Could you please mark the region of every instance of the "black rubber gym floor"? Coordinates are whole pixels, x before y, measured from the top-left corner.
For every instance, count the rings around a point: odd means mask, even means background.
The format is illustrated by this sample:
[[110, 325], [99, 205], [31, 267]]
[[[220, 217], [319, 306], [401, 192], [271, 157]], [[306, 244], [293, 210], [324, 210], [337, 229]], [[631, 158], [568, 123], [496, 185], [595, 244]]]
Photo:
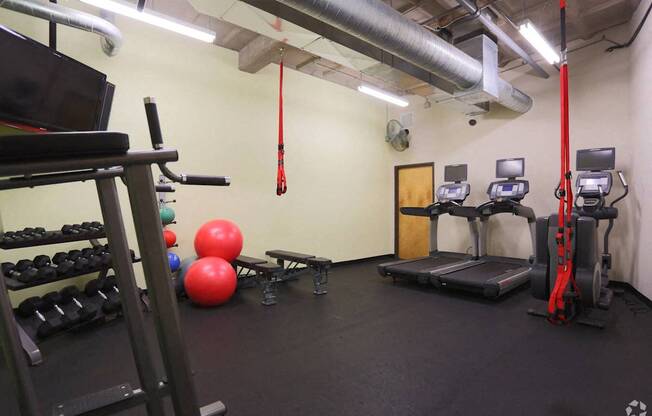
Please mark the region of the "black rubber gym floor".
[[[394, 284], [376, 274], [376, 261], [338, 267], [332, 273], [328, 296], [313, 298], [310, 279], [285, 284], [279, 292], [279, 304], [269, 308], [259, 304], [260, 292], [256, 289], [242, 290], [228, 305], [215, 309], [197, 309], [185, 301], [180, 308], [201, 403], [220, 399], [228, 405], [230, 415], [529, 415], [579, 416], [588, 415], [624, 415], [627, 404], [636, 399], [652, 406], [652, 313], [631, 292], [615, 299], [608, 327], [604, 331], [582, 326], [555, 327], [538, 318], [526, 315], [526, 309], [536, 304], [526, 288], [498, 302], [401, 283]], [[118, 322], [81, 334], [66, 334], [41, 344], [46, 362], [32, 371], [44, 413], [49, 415], [52, 403], [129, 381], [138, 385], [123, 324]], [[0, 389], [0, 415], [17, 414], [3, 368]], [[123, 414], [140, 415], [144, 411], [133, 411]]]

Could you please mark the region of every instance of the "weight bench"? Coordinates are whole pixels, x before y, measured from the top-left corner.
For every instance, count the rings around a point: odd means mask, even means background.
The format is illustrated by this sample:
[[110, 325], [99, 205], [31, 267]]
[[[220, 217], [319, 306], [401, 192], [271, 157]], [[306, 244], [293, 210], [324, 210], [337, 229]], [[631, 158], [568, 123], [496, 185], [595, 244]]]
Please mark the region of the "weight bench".
[[[332, 260], [312, 255], [282, 250], [271, 250], [266, 252], [266, 255], [276, 260], [278, 266], [282, 268], [282, 272], [277, 281], [283, 281], [296, 279], [302, 273], [306, 271], [311, 271], [313, 275], [314, 291], [312, 292], [316, 295], [323, 295], [327, 293], [328, 273], [332, 264]], [[285, 261], [289, 262], [289, 266], [285, 267]], [[301, 265], [307, 266], [300, 269]]]
[[[242, 288], [247, 287], [251, 287], [256, 283], [261, 285], [263, 293], [261, 304], [268, 306], [276, 304], [276, 291], [275, 289], [276, 277], [282, 273], [282, 267], [276, 264], [267, 262], [266, 260], [245, 256], [239, 256], [231, 263], [237, 273], [238, 283], [238, 287]], [[254, 272], [253, 276], [250, 272]]]

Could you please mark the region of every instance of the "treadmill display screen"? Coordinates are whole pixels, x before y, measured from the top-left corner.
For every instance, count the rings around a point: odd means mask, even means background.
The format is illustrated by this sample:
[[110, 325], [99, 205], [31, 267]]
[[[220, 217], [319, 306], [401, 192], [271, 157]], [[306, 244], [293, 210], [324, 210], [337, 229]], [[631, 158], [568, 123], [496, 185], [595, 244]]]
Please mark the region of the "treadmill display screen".
[[576, 164], [577, 171], [598, 171], [613, 170], [615, 167], [615, 148], [600, 148], [596, 149], [583, 149], [577, 151]]
[[496, 165], [496, 178], [515, 178], [524, 176], [524, 158], [515, 158], [513, 159], [507, 159], [497, 160]]
[[502, 185], [500, 190], [506, 192], [511, 192], [514, 188], [516, 186], [512, 185]]
[[76, 131], [99, 129], [102, 110], [107, 84], [105, 75], [79, 62], [52, 50], [46, 46], [10, 30], [0, 24], [0, 55], [6, 57], [7, 62], [0, 66], [0, 120], [53, 130]]
[[461, 193], [461, 187], [457, 186], [458, 187], [451, 187], [447, 189], [446, 197], [450, 199], [452, 199], [458, 197]]
[[467, 180], [467, 164], [462, 164], [460, 165], [449, 165], [445, 166], [445, 181], [450, 182], [461, 182]]

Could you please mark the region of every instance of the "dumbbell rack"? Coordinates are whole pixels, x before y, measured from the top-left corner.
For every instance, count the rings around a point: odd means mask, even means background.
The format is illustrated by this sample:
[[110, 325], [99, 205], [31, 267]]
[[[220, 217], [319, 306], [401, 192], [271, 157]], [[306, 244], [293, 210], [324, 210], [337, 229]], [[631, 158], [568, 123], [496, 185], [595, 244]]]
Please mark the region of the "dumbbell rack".
[[[201, 407], [198, 402], [188, 355], [185, 347], [175, 294], [171, 284], [172, 277], [166, 257], [151, 168], [154, 163], [168, 173], [165, 163], [179, 160], [176, 150], [163, 149], [159, 126], [158, 141], [154, 151], [130, 151], [125, 154], [91, 155], [77, 155], [41, 160], [13, 160], [0, 162], [0, 179], [0, 190], [85, 181], [95, 182], [121, 297], [124, 319], [137, 372], [139, 385], [134, 387], [126, 383], [55, 405], [56, 414], [108, 415], [143, 406], [149, 416], [161, 416], [166, 414], [164, 399], [169, 395], [175, 416], [213, 416], [225, 414], [227, 409], [222, 402], [216, 401]], [[0, 345], [3, 351], [10, 383], [14, 391], [20, 414], [24, 416], [40, 416], [39, 402], [23, 352], [4, 278], [0, 275]], [[156, 335], [154, 340], [146, 336], [145, 321], [129, 248], [115, 178], [123, 178], [127, 189], [146, 281]], [[229, 185], [228, 177], [178, 176], [179, 182], [215, 185]], [[74, 132], [74, 139], [78, 142], [104, 143], [103, 135], [117, 136], [121, 133], [89, 132]], [[68, 141], [70, 134], [39, 134], [38, 142]], [[155, 361], [156, 355], [162, 358], [164, 374], [160, 374]], [[11, 139], [21, 143], [26, 139], [22, 136]], [[148, 107], [148, 115], [156, 110]]]
[[[0, 249], [7, 250], [66, 243], [88, 240], [94, 245], [98, 244], [96, 239], [106, 238], [106, 234], [103, 230], [99, 231], [89, 231], [77, 234], [64, 234], [60, 230], [46, 232], [43, 237], [17, 242], [0, 242]], [[43, 357], [40, 349], [36, 343], [40, 340], [37, 335], [39, 320], [34, 316], [26, 318], [16, 313], [14, 317], [22, 348], [25, 352], [30, 365], [35, 366], [43, 363]], [[103, 265], [96, 268], [79, 271], [47, 280], [37, 280], [30, 282], [21, 282], [15, 279], [5, 276], [5, 283], [7, 290], [18, 291], [94, 273], [99, 273], [99, 278], [105, 278], [112, 266]], [[115, 319], [120, 314], [112, 314], [108, 315], [103, 312], [101, 307], [103, 300], [100, 296], [89, 297], [82, 294], [79, 298], [82, 302], [91, 303], [97, 308], [97, 315], [91, 320], [83, 322], [65, 329], [70, 332], [86, 327]], [[42, 314], [49, 320], [56, 322], [61, 319], [53, 309]], [[76, 306], [72, 305], [62, 305], [62, 309], [67, 313], [75, 313]], [[134, 258], [133, 263], [140, 262], [140, 258]]]

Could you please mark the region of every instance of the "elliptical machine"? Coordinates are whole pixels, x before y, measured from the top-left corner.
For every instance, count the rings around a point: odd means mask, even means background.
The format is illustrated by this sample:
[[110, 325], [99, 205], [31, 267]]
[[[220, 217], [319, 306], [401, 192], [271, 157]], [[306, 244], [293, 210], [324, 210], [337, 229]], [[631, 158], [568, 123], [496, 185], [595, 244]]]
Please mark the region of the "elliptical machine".
[[[579, 172], [576, 182], [577, 195], [571, 220], [571, 243], [575, 280], [575, 284], [564, 295], [567, 307], [565, 313], [569, 321], [574, 319], [579, 323], [604, 328], [604, 321], [589, 318], [587, 313], [592, 307], [604, 310], [609, 309], [614, 293], [608, 286], [609, 282], [609, 271], [612, 266], [612, 257], [609, 251], [609, 237], [619, 210], [614, 206], [628, 195], [628, 185], [622, 171], [616, 172], [624, 189], [624, 193], [607, 205], [606, 198], [611, 193], [613, 180], [611, 171], [615, 166], [615, 148], [579, 149], [577, 153], [576, 167]], [[535, 261], [530, 274], [532, 293], [535, 298], [548, 301], [557, 278], [557, 252], [558, 215], [554, 214], [550, 216], [537, 219], [537, 239]], [[603, 252], [599, 253], [598, 242], [598, 228], [600, 221], [608, 220], [608, 226], [603, 237]], [[549, 317], [550, 314], [531, 309], [527, 312], [532, 315]]]

